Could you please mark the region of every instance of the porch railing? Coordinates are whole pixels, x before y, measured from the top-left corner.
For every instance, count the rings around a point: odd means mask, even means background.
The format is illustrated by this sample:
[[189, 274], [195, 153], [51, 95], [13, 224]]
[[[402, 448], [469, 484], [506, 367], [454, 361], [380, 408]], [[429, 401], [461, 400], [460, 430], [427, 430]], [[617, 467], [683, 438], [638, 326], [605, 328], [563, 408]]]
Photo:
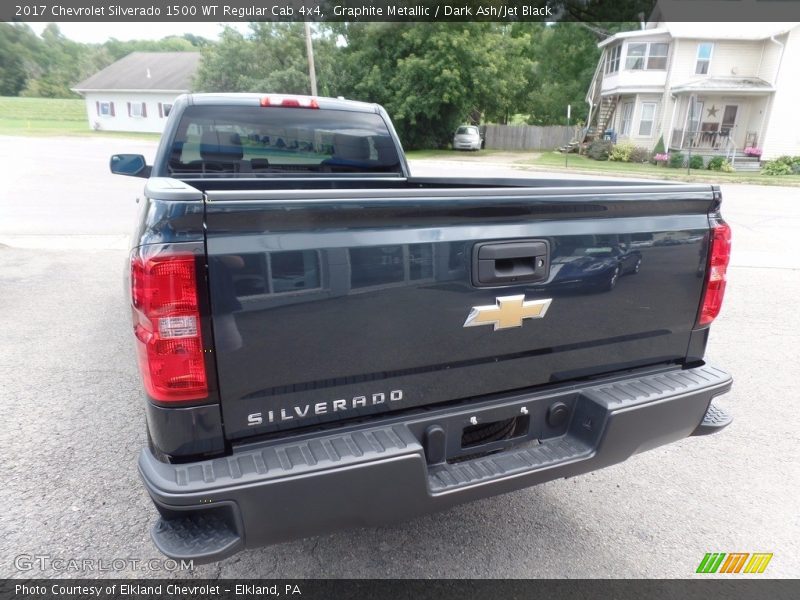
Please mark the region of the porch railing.
[[735, 133], [736, 125], [721, 132], [713, 132], [698, 130], [693, 130], [673, 129], [670, 142], [670, 147], [682, 150], [692, 149], [701, 150], [716, 150], [725, 153], [726, 157], [730, 154], [735, 155], [736, 150], [735, 137]]
[[735, 132], [736, 126], [734, 125], [729, 131], [726, 141], [725, 150], [726, 158], [731, 165], [735, 167], [736, 153], [735, 136]]

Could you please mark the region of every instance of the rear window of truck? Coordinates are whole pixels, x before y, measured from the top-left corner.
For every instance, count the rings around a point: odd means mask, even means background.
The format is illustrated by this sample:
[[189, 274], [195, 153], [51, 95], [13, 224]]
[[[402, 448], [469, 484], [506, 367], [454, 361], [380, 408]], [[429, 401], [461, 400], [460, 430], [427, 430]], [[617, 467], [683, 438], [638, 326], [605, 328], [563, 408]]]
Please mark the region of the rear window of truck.
[[319, 109], [244, 106], [190, 106], [184, 111], [171, 144], [167, 167], [171, 176], [238, 176], [249, 177], [261, 174], [294, 172], [325, 173], [402, 173], [397, 149], [386, 124], [379, 114]]

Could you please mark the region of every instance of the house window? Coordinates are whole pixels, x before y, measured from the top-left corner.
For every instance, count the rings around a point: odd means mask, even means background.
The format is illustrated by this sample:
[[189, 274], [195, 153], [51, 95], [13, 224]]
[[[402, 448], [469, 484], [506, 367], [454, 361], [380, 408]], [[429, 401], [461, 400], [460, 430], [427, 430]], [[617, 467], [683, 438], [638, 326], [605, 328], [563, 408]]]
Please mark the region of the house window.
[[128, 116], [136, 118], [143, 118], [147, 116], [146, 103], [142, 102], [136, 102], [130, 103], [129, 101], [128, 106]]
[[605, 68], [605, 72], [606, 74], [618, 72], [619, 71], [619, 67], [621, 55], [621, 45], [618, 44], [613, 47], [608, 49], [607, 54]]
[[625, 68], [629, 70], [640, 70], [644, 69], [646, 55], [647, 53], [647, 43], [630, 43], [628, 46]]
[[113, 106], [113, 102], [98, 102], [97, 107], [97, 111], [99, 116], [103, 116], [108, 117], [114, 116]]
[[647, 62], [647, 70], [665, 70], [667, 65], [667, 57], [669, 48], [669, 44], [663, 43], [650, 43]]
[[666, 68], [669, 44], [663, 43], [629, 43], [626, 59], [626, 70], [665, 70]]
[[628, 102], [623, 105], [621, 114], [620, 129], [619, 134], [623, 136], [629, 135], [633, 112], [634, 104], [633, 102]]
[[638, 136], [651, 136], [652, 132], [655, 115], [656, 105], [655, 103], [643, 103], [642, 105], [640, 118]]
[[168, 117], [170, 113], [172, 106], [172, 104], [163, 104], [162, 107], [163, 115], [164, 117]]
[[696, 74], [708, 74], [711, 59], [713, 51], [713, 43], [698, 43], [696, 68], [695, 71]]

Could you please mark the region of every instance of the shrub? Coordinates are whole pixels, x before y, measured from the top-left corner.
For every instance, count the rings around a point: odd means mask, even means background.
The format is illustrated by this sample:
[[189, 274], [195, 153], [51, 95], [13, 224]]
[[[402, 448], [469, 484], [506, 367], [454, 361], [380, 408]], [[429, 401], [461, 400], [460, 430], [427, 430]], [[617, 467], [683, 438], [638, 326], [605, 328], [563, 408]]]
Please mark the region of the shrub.
[[689, 161], [689, 167], [692, 169], [704, 169], [704, 161], [702, 156], [692, 155]]
[[780, 162], [780, 158], [772, 161], [769, 161], [763, 166], [762, 173], [773, 176], [788, 175], [793, 173], [793, 169], [791, 165], [784, 162]]
[[727, 160], [723, 160], [722, 165], [721, 163], [720, 171], [728, 173], [734, 172], [736, 170], [735, 169], [731, 163]]
[[723, 163], [727, 162], [724, 157], [720, 156], [715, 156], [709, 160], [707, 167], [710, 170], [717, 171], [721, 171]]
[[789, 165], [800, 162], [800, 156], [796, 156], [782, 155], [772, 161], [774, 162]]
[[746, 156], [755, 157], [759, 157], [762, 155], [762, 151], [760, 148], [754, 147], [747, 147], [744, 149], [744, 153]]
[[653, 154], [664, 154], [666, 150], [664, 145], [663, 134], [659, 139], [653, 150]]
[[589, 158], [596, 160], [608, 160], [611, 151], [613, 147], [613, 142], [606, 140], [596, 139], [591, 142], [588, 147], [586, 153]]
[[683, 167], [685, 162], [685, 158], [683, 154], [679, 152], [671, 153], [670, 154], [669, 160], [668, 164], [670, 168], [679, 168]]
[[623, 142], [615, 145], [612, 148], [608, 158], [612, 161], [623, 162], [630, 162], [631, 155], [635, 147], [631, 142]]
[[646, 163], [650, 158], [651, 154], [648, 149], [639, 146], [633, 148], [630, 155], [630, 159], [629, 159], [631, 163]]

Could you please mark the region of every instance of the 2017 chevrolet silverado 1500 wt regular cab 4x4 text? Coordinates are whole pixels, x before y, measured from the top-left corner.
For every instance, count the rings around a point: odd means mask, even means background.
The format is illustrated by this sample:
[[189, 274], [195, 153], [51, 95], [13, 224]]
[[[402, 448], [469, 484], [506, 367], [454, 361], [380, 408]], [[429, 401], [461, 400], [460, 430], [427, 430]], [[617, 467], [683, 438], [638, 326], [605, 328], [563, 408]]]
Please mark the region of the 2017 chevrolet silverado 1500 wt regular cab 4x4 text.
[[714, 186], [606, 181], [413, 178], [386, 112], [376, 105], [324, 98], [235, 95], [184, 95], [175, 102], [152, 167], [136, 154], [111, 157], [112, 172], [149, 177], [130, 261], [133, 327], [145, 392], [149, 445], [139, 456], [139, 471], [160, 516], [152, 532], [157, 548], [171, 557], [213, 561], [243, 549], [352, 526], [379, 524], [615, 464], [635, 454], [688, 436], [716, 432], [731, 420], [712, 400], [730, 389], [731, 376], [703, 361], [709, 326], [720, 310], [730, 249], [730, 230], [720, 216], [721, 193]]

